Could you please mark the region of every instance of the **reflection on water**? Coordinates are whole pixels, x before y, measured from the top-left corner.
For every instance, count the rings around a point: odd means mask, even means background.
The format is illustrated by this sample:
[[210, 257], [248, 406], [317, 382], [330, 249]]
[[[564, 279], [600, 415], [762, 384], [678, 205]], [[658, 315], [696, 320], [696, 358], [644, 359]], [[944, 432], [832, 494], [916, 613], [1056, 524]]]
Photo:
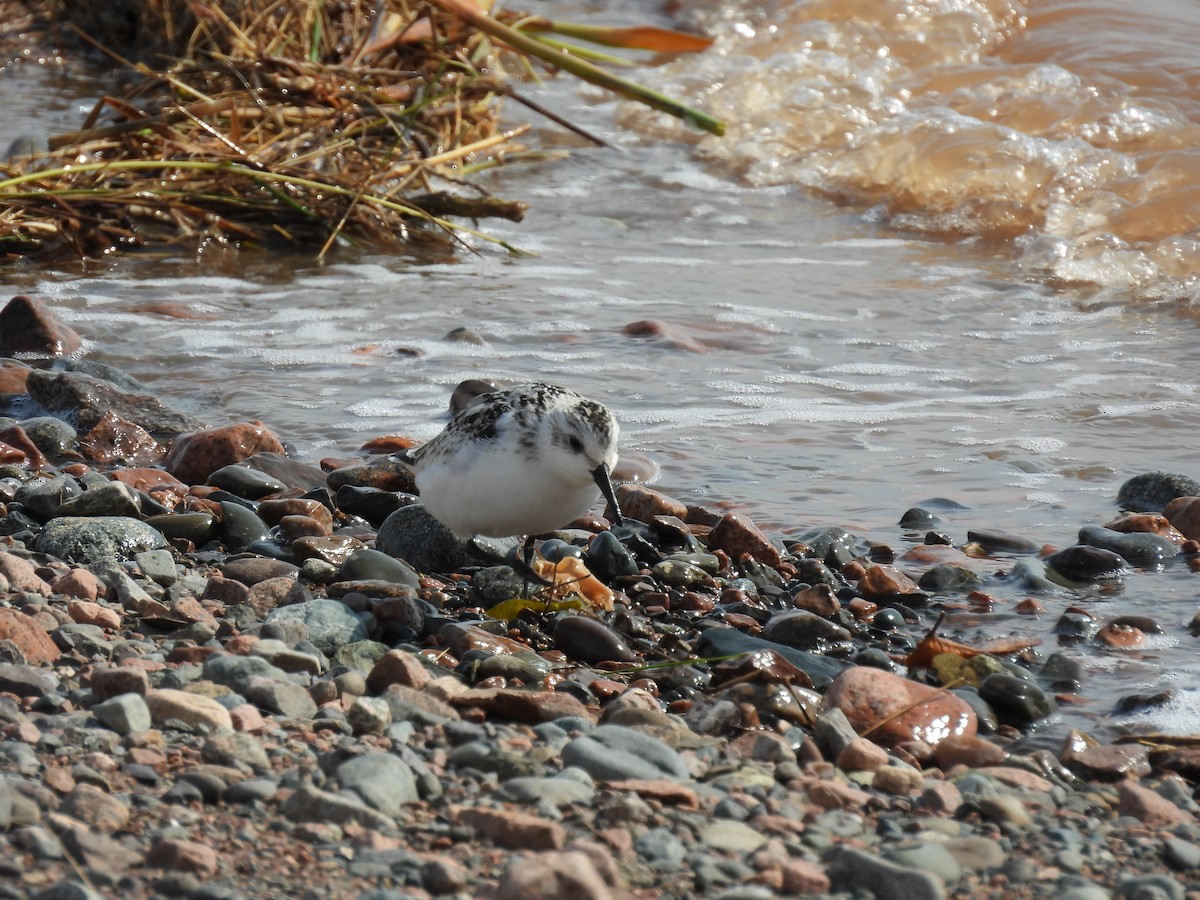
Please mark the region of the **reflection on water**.
[[[970, 528], [1004, 529], [1062, 547], [1074, 542], [1077, 528], [1111, 518], [1118, 485], [1131, 474], [1156, 469], [1196, 473], [1192, 441], [1198, 432], [1194, 321], [1181, 309], [1137, 302], [1118, 288], [1133, 284], [1143, 296], [1167, 296], [1190, 285], [1195, 257], [1166, 254], [1191, 238], [1148, 233], [1133, 239], [1135, 198], [1171, 198], [1169, 172], [1185, 173], [1192, 101], [1153, 93], [1118, 72], [1101, 79], [1102, 58], [1055, 57], [1042, 29], [1074, 34], [1091, 8], [968, 3], [935, 4], [788, 4], [789, 15], [724, 8], [719, 51], [651, 72], [674, 89], [695, 83], [732, 125], [730, 138], [684, 145], [613, 130], [612, 114], [641, 123], [623, 104], [590, 105], [566, 82], [528, 91], [622, 149], [582, 150], [561, 166], [499, 169], [488, 182], [494, 193], [533, 201], [527, 222], [491, 230], [540, 256], [512, 260], [487, 247], [454, 260], [347, 256], [321, 268], [305, 258], [218, 255], [200, 260], [122, 259], [56, 272], [10, 271], [8, 289], [40, 291], [88, 340], [89, 356], [125, 368], [173, 403], [212, 421], [262, 418], [307, 459], [351, 453], [369, 436], [395, 431], [428, 438], [441, 428], [452, 386], [466, 377], [561, 382], [617, 410], [625, 443], [660, 463], [660, 487], [688, 501], [737, 505], [763, 525], [795, 535], [815, 525], [840, 525], [900, 549], [910, 540], [895, 524], [906, 508], [940, 499], [941, 528], [960, 544]], [[1147, 610], [1169, 634], [1141, 657], [1067, 648], [1089, 661], [1088, 705], [1067, 707], [1061, 725], [1099, 728], [1117, 696], [1195, 669], [1186, 625], [1196, 608], [1188, 574], [1174, 569], [1102, 595], [1044, 599], [1046, 617], [1027, 621], [1011, 614], [1024, 592], [999, 577], [986, 586], [1000, 601], [966, 639], [1028, 632], [1055, 650], [1054, 622], [1064, 605], [1080, 601], [1100, 617]], [[1120, 132], [1136, 108], [1173, 122], [1175, 146], [1155, 127]], [[663, 323], [665, 334], [625, 334], [625, 326], [648, 319]], [[482, 344], [445, 339], [461, 325], [479, 334]], [[1189, 87], [1196, 81], [1179, 61], [1171, 75]], [[1034, 270], [1054, 275], [1054, 285], [1022, 276]], [[913, 26], [898, 37], [889, 32], [897, 19]]]

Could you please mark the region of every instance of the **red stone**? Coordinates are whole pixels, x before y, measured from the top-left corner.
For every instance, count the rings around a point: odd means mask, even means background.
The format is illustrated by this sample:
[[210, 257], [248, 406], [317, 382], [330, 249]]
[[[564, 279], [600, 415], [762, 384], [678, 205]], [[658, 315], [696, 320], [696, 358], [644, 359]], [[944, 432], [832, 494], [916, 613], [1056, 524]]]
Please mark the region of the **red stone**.
[[95, 601], [104, 591], [104, 586], [90, 570], [76, 567], [53, 582], [53, 589], [54, 593], [82, 600]]
[[1163, 511], [1163, 515], [1167, 518], [1170, 523], [1185, 539], [1192, 540], [1200, 539], [1200, 497], [1180, 497], [1169, 502]]
[[1193, 815], [1151, 789], [1131, 780], [1121, 781], [1119, 789], [1118, 815], [1132, 817], [1151, 827], [1158, 828], [1172, 828], [1179, 825], [1194, 825], [1197, 820]]
[[891, 597], [900, 594], [919, 593], [921, 588], [914, 581], [898, 569], [889, 565], [875, 565], [866, 569], [858, 585], [858, 590], [867, 599]]
[[780, 552], [769, 540], [766, 536], [747, 516], [736, 513], [728, 513], [722, 517], [712, 529], [709, 535], [709, 548], [723, 551], [735, 560], [746, 554], [760, 562], [772, 567], [778, 567], [782, 561]]
[[623, 514], [639, 522], [650, 522], [655, 515], [668, 515], [683, 519], [687, 514], [687, 508], [684, 504], [665, 494], [637, 484], [621, 484], [616, 487], [616, 495]]
[[148, 492], [165, 490], [173, 492], [186, 492], [186, 485], [170, 473], [159, 468], [136, 467], [130, 468], [117, 469], [108, 474], [110, 478], [123, 483], [132, 488]]
[[163, 459], [164, 450], [148, 431], [136, 424], [108, 410], [92, 429], [80, 439], [80, 448], [85, 457], [96, 462], [107, 464], [118, 461], [137, 466], [147, 466]]
[[34, 469], [42, 469], [48, 465], [48, 461], [21, 426], [14, 425], [0, 431], [0, 442], [21, 452], [29, 466]]
[[563, 825], [531, 814], [510, 810], [475, 807], [460, 810], [456, 818], [459, 822], [472, 828], [486, 838], [499, 846], [511, 849], [551, 850], [561, 849], [565, 843], [566, 831]]
[[152, 866], [167, 869], [189, 872], [204, 876], [210, 876], [216, 873], [218, 866], [217, 854], [212, 847], [198, 842], [179, 839], [162, 838], [150, 850], [147, 856], [147, 863]]
[[30, 371], [30, 367], [13, 360], [0, 361], [0, 394], [22, 394], [27, 393], [26, 383]]
[[934, 746], [952, 735], [975, 735], [977, 728], [977, 719], [971, 707], [955, 695], [872, 667], [856, 666], [845, 671], [830, 685], [825, 697], [827, 707], [841, 709], [857, 731], [886, 747], [907, 741], [920, 740]]
[[4, 640], [13, 641], [30, 664], [47, 664], [55, 661], [60, 657], [60, 652], [48, 633], [31, 618], [16, 610], [8, 608], [0, 608], [0, 641]]
[[398, 684], [417, 689], [422, 689], [432, 680], [432, 676], [417, 656], [399, 649], [393, 649], [384, 654], [376, 663], [367, 677], [367, 688], [374, 694], [380, 693], [392, 684]]
[[82, 340], [79, 334], [57, 317], [43, 300], [25, 295], [19, 295], [12, 298], [0, 312], [0, 356], [11, 356], [25, 354], [41, 357], [58, 357], [70, 355], [82, 347]]
[[203, 483], [216, 469], [242, 461], [258, 453], [267, 452], [285, 454], [285, 448], [275, 435], [258, 420], [225, 426], [220, 426], [182, 435], [176, 438], [166, 458], [166, 468], [183, 482], [191, 484]]

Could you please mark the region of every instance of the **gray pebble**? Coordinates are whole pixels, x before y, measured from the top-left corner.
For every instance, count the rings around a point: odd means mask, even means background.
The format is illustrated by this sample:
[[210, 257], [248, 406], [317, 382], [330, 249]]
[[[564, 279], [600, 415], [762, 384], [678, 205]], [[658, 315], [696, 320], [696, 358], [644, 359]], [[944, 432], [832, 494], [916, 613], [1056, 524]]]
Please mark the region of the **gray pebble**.
[[517, 777], [508, 779], [501, 784], [497, 792], [498, 796], [511, 802], [526, 803], [543, 803], [553, 806], [566, 806], [572, 803], [590, 803], [595, 795], [595, 788], [574, 778], [559, 776], [555, 777]]
[[679, 754], [662, 742], [639, 731], [617, 725], [600, 725], [589, 734], [577, 738], [563, 749], [562, 758], [565, 765], [578, 766], [595, 778], [603, 780], [621, 780], [633, 778], [657, 779], [664, 778], [680, 781], [690, 780], [688, 769]]
[[237, 503], [226, 501], [220, 501], [221, 519], [219, 526], [219, 536], [229, 551], [234, 552], [245, 550], [257, 542], [266, 541], [270, 539], [270, 529], [262, 519], [254, 512]]
[[1132, 877], [1122, 880], [1117, 886], [1114, 896], [1123, 900], [1185, 900], [1185, 887], [1169, 875], [1152, 874]]
[[332, 658], [340, 646], [366, 639], [368, 635], [366, 625], [339, 600], [316, 599], [308, 602], [273, 609], [267, 616], [268, 623], [284, 620], [299, 620], [307, 626], [309, 640], [323, 653]]
[[383, 553], [402, 559], [419, 572], [451, 572], [471, 563], [461, 541], [419, 504], [399, 508], [389, 515], [380, 527], [376, 539], [375, 548]]
[[126, 693], [111, 698], [92, 707], [92, 712], [102, 724], [120, 734], [129, 734], [149, 731], [152, 726], [150, 711], [143, 697], [135, 693]]
[[1094, 525], [1089, 525], [1081, 528], [1078, 534], [1079, 543], [1112, 551], [1116, 553], [1132, 565], [1147, 568], [1153, 568], [1178, 555], [1181, 551], [1179, 546], [1159, 535], [1144, 532], [1124, 533]]
[[342, 763], [337, 770], [337, 779], [343, 789], [352, 791], [363, 799], [366, 804], [386, 815], [394, 817], [399, 815], [404, 804], [415, 802], [419, 799], [415, 776], [411, 768], [394, 754], [377, 752], [364, 754]]
[[420, 587], [419, 574], [403, 560], [374, 549], [359, 549], [349, 556], [342, 565], [338, 574], [338, 579], [344, 581], [364, 581], [375, 580], [407, 585], [415, 589]]
[[139, 552], [165, 548], [166, 541], [160, 532], [137, 519], [126, 517], [99, 516], [90, 518], [62, 517], [51, 519], [44, 527], [34, 544], [37, 550], [68, 561], [88, 564], [109, 560], [127, 560]]
[[885, 858], [904, 867], [930, 873], [939, 877], [945, 882], [954, 883], [962, 877], [962, 868], [956, 859], [942, 843], [930, 841], [910, 843], [888, 847], [883, 854]]
[[1119, 490], [1117, 501], [1121, 508], [1130, 511], [1160, 513], [1170, 501], [1179, 497], [1200, 495], [1200, 482], [1186, 475], [1160, 472], [1153, 472], [1134, 476], [1124, 483]]
[[677, 863], [682, 862], [687, 853], [686, 848], [673, 832], [666, 828], [659, 827], [650, 829], [637, 836], [634, 841], [634, 850], [641, 857], [651, 862], [662, 861]]
[[45, 522], [54, 517], [60, 505], [81, 494], [82, 488], [77, 479], [67, 475], [59, 475], [47, 478], [35, 478], [25, 482], [16, 490], [14, 500], [23, 506], [24, 510], [35, 519]]
[[285, 485], [275, 478], [265, 473], [244, 465], [232, 464], [220, 468], [210, 474], [207, 483], [241, 497], [253, 500], [284, 490]]

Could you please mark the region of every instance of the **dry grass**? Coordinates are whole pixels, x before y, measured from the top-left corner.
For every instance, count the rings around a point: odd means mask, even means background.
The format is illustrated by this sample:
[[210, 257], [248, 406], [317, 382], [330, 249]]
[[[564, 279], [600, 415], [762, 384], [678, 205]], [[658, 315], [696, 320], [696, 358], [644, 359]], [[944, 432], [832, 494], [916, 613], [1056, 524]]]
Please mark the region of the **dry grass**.
[[343, 242], [387, 250], [429, 237], [453, 240], [454, 228], [443, 216], [521, 218], [522, 204], [493, 199], [464, 181], [464, 174], [512, 157], [519, 134], [500, 131], [500, 102], [509, 91], [503, 59], [484, 34], [417, 0], [131, 0], [85, 5], [66, 1], [54, 26], [94, 45], [142, 76], [126, 94], [100, 99], [80, 131], [52, 137], [47, 148], [0, 165], [0, 252], [6, 260], [62, 254], [93, 257], [118, 249], [194, 248], [213, 242], [241, 246], [293, 245], [322, 255]]

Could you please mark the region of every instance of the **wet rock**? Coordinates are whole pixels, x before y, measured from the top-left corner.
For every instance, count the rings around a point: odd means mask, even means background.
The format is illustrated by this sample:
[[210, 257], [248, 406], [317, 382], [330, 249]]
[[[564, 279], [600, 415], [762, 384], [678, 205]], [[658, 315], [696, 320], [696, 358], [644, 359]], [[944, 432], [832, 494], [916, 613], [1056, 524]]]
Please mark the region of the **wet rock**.
[[910, 531], [922, 531], [936, 527], [941, 524], [941, 519], [933, 513], [920, 507], [912, 507], [904, 513], [898, 523], [903, 528]]
[[284, 453], [285, 449], [276, 436], [258, 420], [215, 427], [182, 434], [176, 438], [165, 461], [166, 470], [182, 481], [191, 484], [204, 483], [210, 475], [225, 466], [240, 462], [260, 452]]
[[949, 735], [934, 748], [933, 760], [944, 772], [958, 765], [964, 765], [971, 768], [977, 768], [1002, 764], [1008, 754], [1004, 749], [993, 742], [978, 735]]
[[1070, 582], [1086, 584], [1119, 580], [1129, 571], [1125, 563], [1119, 555], [1111, 551], [1083, 545], [1077, 545], [1056, 552], [1045, 558], [1045, 562], [1050, 570]]
[[705, 629], [697, 643], [697, 652], [706, 656], [722, 656], [768, 649], [776, 651], [785, 659], [805, 672], [811, 679], [816, 688], [822, 688], [850, 667], [850, 663], [834, 658], [798, 649], [749, 635], [730, 627], [717, 626]]
[[1097, 526], [1088, 525], [1081, 528], [1078, 534], [1079, 543], [1115, 552], [1131, 565], [1146, 568], [1158, 567], [1181, 552], [1179, 546], [1166, 538], [1144, 532], [1124, 533]]
[[894, 566], [888, 565], [873, 565], [866, 569], [858, 584], [858, 590], [864, 598], [880, 603], [899, 600], [913, 607], [925, 605], [924, 596], [918, 584]]
[[317, 599], [306, 602], [274, 609], [267, 615], [267, 622], [290, 620], [302, 622], [307, 628], [310, 642], [323, 653], [331, 657], [340, 646], [368, 638], [366, 625], [345, 605], [338, 600]]
[[338, 508], [347, 514], [358, 516], [377, 527], [393, 512], [401, 506], [420, 501], [414, 495], [382, 490], [372, 487], [346, 484], [337, 489], [335, 501]]
[[778, 567], [782, 560], [780, 551], [754, 523], [744, 514], [728, 513], [714, 525], [708, 537], [709, 548], [722, 550], [733, 560], [738, 560], [745, 554], [768, 566]]
[[231, 552], [238, 552], [246, 549], [256, 542], [270, 540], [270, 529], [256, 513], [237, 503], [226, 501], [220, 501], [221, 514], [218, 532], [222, 541]]
[[56, 515], [67, 517], [117, 516], [139, 518], [141, 514], [141, 502], [139, 496], [126, 485], [116, 481], [109, 482], [90, 488], [70, 499], [63, 502], [58, 508]]
[[1148, 514], [1126, 514], [1105, 524], [1104, 528], [1123, 533], [1146, 533], [1155, 534], [1177, 544], [1183, 543], [1185, 537], [1172, 526], [1166, 515]]
[[1121, 486], [1117, 499], [1118, 505], [1123, 509], [1135, 512], [1163, 513], [1166, 505], [1176, 498], [1200, 495], [1200, 482], [1188, 476], [1161, 472], [1139, 474], [1131, 478]]
[[35, 478], [24, 483], [15, 492], [14, 500], [22, 505], [27, 513], [36, 519], [43, 522], [53, 518], [62, 504], [80, 495], [83, 489], [78, 480], [68, 475], [59, 475], [46, 478]]
[[12, 359], [0, 359], [0, 395], [22, 395], [26, 393], [26, 380], [30, 371], [32, 370], [30, 366]]
[[41, 416], [24, 419], [20, 422], [20, 427], [41, 453], [53, 460], [73, 451], [77, 442], [77, 435], [75, 429], [61, 419], [49, 416]]
[[168, 540], [180, 539], [189, 541], [197, 547], [202, 547], [210, 541], [216, 539], [220, 531], [221, 521], [210, 512], [192, 512], [155, 515], [145, 519], [145, 523], [160, 533]]
[[587, 568], [601, 580], [610, 583], [616, 578], [636, 575], [639, 571], [637, 561], [631, 552], [609, 530], [598, 534], [591, 540], [584, 554], [584, 561]]
[[662, 515], [673, 516], [682, 520], [688, 515], [686, 505], [660, 492], [638, 484], [621, 484], [616, 486], [616, 495], [623, 514], [634, 520], [648, 523], [656, 516]]
[[162, 533], [135, 518], [116, 516], [84, 517], [58, 517], [48, 521], [34, 544], [37, 550], [68, 561], [86, 564], [98, 563], [107, 560], [129, 560], [137, 553], [167, 547]]
[[555, 626], [553, 634], [555, 647], [563, 652], [571, 659], [590, 664], [608, 661], [631, 662], [638, 658], [623, 637], [612, 628], [598, 619], [583, 615], [568, 615], [559, 619]]
[[1115, 783], [1131, 777], [1137, 779], [1146, 777], [1150, 774], [1149, 747], [1131, 744], [1115, 745], [1103, 745], [1090, 742], [1081, 742], [1083, 746], [1076, 746], [1074, 742], [1068, 739], [1068, 747], [1061, 755], [1061, 761], [1073, 772], [1090, 781], [1111, 782]]
[[1039, 549], [1039, 545], [1034, 541], [1019, 535], [997, 530], [973, 530], [967, 531], [967, 538], [969, 542], [977, 544], [988, 554], [1020, 555], [1034, 553]]
[[810, 554], [813, 560], [819, 560], [832, 569], [837, 570], [857, 557], [858, 553], [854, 536], [844, 528], [834, 526], [815, 529], [802, 535], [800, 539], [810, 550]]
[[307, 560], [318, 560], [328, 564], [334, 573], [353, 554], [366, 548], [363, 542], [347, 535], [330, 535], [324, 536], [312, 535], [299, 538], [293, 541], [291, 547], [295, 561], [301, 563]]
[[108, 410], [79, 441], [79, 448], [85, 457], [95, 462], [103, 464], [122, 463], [133, 466], [143, 466], [152, 464], [162, 459], [165, 451], [162, 447], [145, 428]]
[[411, 469], [403, 463], [389, 456], [364, 463], [345, 466], [334, 470], [327, 475], [327, 487], [336, 494], [345, 486], [350, 486], [372, 488], [383, 491], [416, 494], [416, 486]]
[[933, 592], [957, 590], [969, 590], [983, 583], [983, 579], [973, 571], [963, 566], [948, 563], [935, 566], [921, 575], [918, 585], [921, 590]]
[[108, 380], [81, 372], [33, 370], [26, 381], [30, 397], [45, 409], [64, 417], [80, 432], [91, 431], [109, 411], [137, 425], [153, 435], [171, 436], [198, 426], [197, 419], [172, 409], [151, 395], [127, 391]]
[[1163, 510], [1164, 515], [1170, 523], [1185, 539], [1194, 540], [1200, 539], [1200, 496], [1183, 496], [1170, 501]]
[[[206, 483], [220, 488], [238, 496], [253, 500], [284, 490], [285, 486], [282, 482], [262, 472], [244, 465], [228, 464], [213, 471], [207, 476]], [[192, 464], [203, 466], [199, 461], [200, 447], [192, 451], [194, 458]], [[197, 440], [196, 435], [191, 435], [192, 443]], [[234, 451], [235, 456], [242, 451]], [[247, 458], [251, 453], [239, 458]], [[230, 435], [228, 439], [236, 439]]]
[[420, 505], [412, 505], [395, 510], [380, 527], [374, 547], [379, 551], [403, 560], [419, 572], [452, 572], [471, 563], [462, 542]]
[[246, 557], [237, 559], [230, 559], [219, 567], [223, 576], [251, 587], [260, 582], [271, 578], [282, 577], [296, 578], [299, 571], [298, 567], [286, 561], [259, 557]]
[[765, 640], [802, 650], [823, 650], [831, 647], [848, 645], [851, 636], [848, 630], [832, 622], [806, 610], [793, 610], [773, 616], [762, 629], [761, 637]]
[[868, 667], [853, 667], [839, 675], [826, 692], [825, 699], [827, 707], [840, 709], [859, 733], [872, 729], [870, 738], [885, 747], [917, 740], [934, 747], [950, 735], [975, 735], [977, 728], [977, 719], [973, 710], [958, 697], [881, 670]]
[[420, 588], [420, 578], [416, 571], [401, 559], [373, 549], [360, 549], [350, 555], [340, 567], [339, 574], [339, 581], [381, 581], [404, 585], [414, 588]]
[[1053, 714], [1057, 710], [1054, 701], [1035, 684], [1007, 673], [995, 673], [984, 678], [979, 687], [979, 694], [995, 711], [1001, 722], [1021, 728], [1031, 725]]
[[42, 299], [25, 295], [16, 295], [0, 311], [0, 356], [25, 355], [35, 357], [62, 357], [75, 353], [82, 345], [82, 340], [78, 333], [58, 317]]

